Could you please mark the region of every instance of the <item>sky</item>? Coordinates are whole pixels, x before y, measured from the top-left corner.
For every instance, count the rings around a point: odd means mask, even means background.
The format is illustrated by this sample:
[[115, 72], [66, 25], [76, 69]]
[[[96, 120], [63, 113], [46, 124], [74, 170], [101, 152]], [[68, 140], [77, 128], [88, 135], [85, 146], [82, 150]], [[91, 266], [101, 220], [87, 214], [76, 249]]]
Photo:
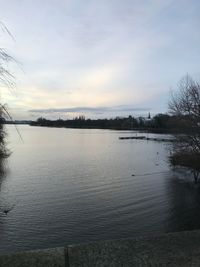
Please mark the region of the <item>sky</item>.
[[200, 79], [200, 18], [199, 14], [200, 6], [200, 0], [77, 0], [5, 0], [0, 0], [0, 21], [4, 23], [11, 33], [12, 37], [4, 31], [0, 31], [0, 46], [16, 59], [17, 63], [9, 64], [8, 68], [15, 77], [16, 87], [10, 89], [0, 84], [1, 102], [7, 104], [13, 118], [34, 120], [41, 116], [54, 119], [60, 118], [67, 119], [83, 114], [87, 117], [94, 118], [100, 118], [131, 115], [136, 116], [147, 116], [150, 111], [152, 115], [161, 112], [167, 112], [170, 90], [175, 90], [178, 82], [184, 75], [189, 74], [196, 79]]

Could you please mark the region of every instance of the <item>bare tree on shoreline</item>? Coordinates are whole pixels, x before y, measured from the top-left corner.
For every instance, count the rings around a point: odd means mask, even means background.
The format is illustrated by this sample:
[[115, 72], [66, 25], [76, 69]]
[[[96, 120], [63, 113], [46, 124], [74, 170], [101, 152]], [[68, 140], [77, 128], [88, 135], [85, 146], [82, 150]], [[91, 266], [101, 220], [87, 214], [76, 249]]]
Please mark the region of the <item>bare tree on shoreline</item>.
[[171, 164], [175, 166], [178, 165], [190, 168], [194, 176], [195, 183], [197, 182], [200, 172], [200, 84], [188, 75], [186, 75], [180, 82], [178, 86], [178, 90], [172, 94], [171, 99], [169, 103], [169, 110], [171, 114], [176, 116], [179, 123], [184, 131], [184, 133], [182, 134], [175, 135], [176, 142], [173, 145], [173, 152], [170, 158]]
[[[10, 72], [8, 67], [9, 63], [14, 62], [15, 62], [15, 59], [7, 53], [6, 49], [0, 46], [0, 86], [8, 88], [14, 88], [15, 86], [15, 78]], [[4, 125], [3, 123], [5, 119], [5, 117], [11, 119], [12, 119], [9, 113], [5, 104], [1, 103], [0, 104], [0, 161], [4, 158], [8, 157], [10, 153], [8, 149], [6, 148], [5, 141], [6, 133], [4, 129]], [[7, 34], [13, 38], [13, 37], [5, 25], [1, 22], [0, 23], [0, 29], [2, 32]]]

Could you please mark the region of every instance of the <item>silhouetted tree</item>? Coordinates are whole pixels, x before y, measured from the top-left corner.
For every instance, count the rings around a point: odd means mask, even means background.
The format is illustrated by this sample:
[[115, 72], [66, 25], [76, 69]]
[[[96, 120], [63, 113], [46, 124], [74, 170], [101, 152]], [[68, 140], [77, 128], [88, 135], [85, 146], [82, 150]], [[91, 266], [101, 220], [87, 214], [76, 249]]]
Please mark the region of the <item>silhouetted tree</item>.
[[[0, 86], [7, 87], [9, 87], [10, 88], [15, 86], [15, 82], [14, 77], [9, 71], [8, 66], [9, 63], [14, 61], [14, 58], [8, 54], [4, 48], [0, 47]], [[9, 151], [6, 149], [5, 144], [5, 138], [6, 134], [4, 128], [4, 118], [7, 117], [11, 119], [11, 117], [7, 109], [5, 104], [0, 103], [0, 160], [3, 158], [7, 157], [9, 155]], [[0, 30], [3, 32], [5, 32], [11, 36], [10, 32], [8, 30], [5, 25], [1, 22], [0, 23]]]
[[153, 117], [153, 121], [152, 123], [155, 128], [160, 128], [164, 129], [169, 128], [169, 124], [170, 116], [166, 114], [158, 114]]
[[178, 86], [178, 90], [172, 94], [171, 99], [169, 103], [169, 110], [171, 114], [175, 115], [179, 122], [179, 127], [181, 127], [183, 131], [183, 134], [179, 134], [175, 136], [176, 140], [173, 147], [173, 153], [170, 158], [170, 162], [174, 165], [178, 165], [187, 167], [193, 170], [194, 177], [196, 183], [197, 181], [200, 170], [200, 84], [196, 81], [192, 79], [188, 74], [180, 82]]

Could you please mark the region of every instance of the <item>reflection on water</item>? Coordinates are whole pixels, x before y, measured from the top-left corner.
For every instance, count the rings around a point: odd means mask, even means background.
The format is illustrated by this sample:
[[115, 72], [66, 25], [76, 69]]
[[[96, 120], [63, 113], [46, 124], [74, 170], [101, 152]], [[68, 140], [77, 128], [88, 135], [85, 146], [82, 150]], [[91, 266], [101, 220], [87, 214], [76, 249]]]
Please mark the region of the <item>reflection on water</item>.
[[[192, 180], [187, 179], [179, 172], [171, 170], [168, 165], [166, 143], [137, 140], [119, 140], [121, 131], [72, 129], [63, 129], [20, 126], [20, 132], [25, 142], [21, 142], [14, 128], [9, 125], [9, 147], [13, 152], [9, 159], [9, 171], [6, 178], [1, 181], [0, 204], [3, 208], [15, 207], [5, 216], [1, 217], [0, 230], [0, 252], [4, 252], [40, 248], [60, 246], [74, 243], [157, 234], [173, 231], [196, 229], [200, 227], [200, 195], [199, 188], [193, 185]], [[123, 132], [123, 135], [135, 135], [135, 133]]]
[[169, 206], [170, 206], [168, 223], [167, 227], [167, 231], [178, 231], [185, 230], [196, 229], [200, 228], [200, 186], [195, 184], [192, 179], [188, 180], [189, 179], [180, 179], [176, 176], [169, 179], [167, 188], [169, 196]]
[[[6, 177], [7, 173], [6, 163], [6, 159], [5, 158], [1, 158], [3, 159], [0, 159], [0, 196], [1, 194], [1, 188], [4, 181]], [[3, 201], [2, 202], [0, 198], [0, 224], [3, 224], [3, 220], [2, 219], [5, 214], [4, 210], [5, 211], [6, 210], [7, 212], [7, 208], [3, 207], [4, 204]]]
[[1, 191], [1, 186], [3, 182], [6, 177], [7, 173], [7, 169], [6, 162], [8, 160], [3, 158], [2, 160], [0, 157], [0, 193]]

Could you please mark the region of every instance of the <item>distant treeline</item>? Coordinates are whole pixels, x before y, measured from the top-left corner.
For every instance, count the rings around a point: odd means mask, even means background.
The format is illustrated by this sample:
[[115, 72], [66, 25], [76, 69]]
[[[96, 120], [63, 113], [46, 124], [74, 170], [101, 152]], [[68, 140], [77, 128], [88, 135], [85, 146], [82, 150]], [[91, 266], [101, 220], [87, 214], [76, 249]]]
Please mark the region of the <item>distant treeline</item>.
[[0, 123], [3, 124], [31, 124], [32, 121], [28, 120], [7, 120], [4, 118], [0, 118]]
[[83, 116], [80, 116], [73, 119], [64, 120], [60, 119], [56, 120], [50, 120], [43, 118], [39, 118], [35, 121], [30, 122], [30, 126], [38, 126], [55, 127], [78, 128], [112, 129], [119, 130], [149, 130], [157, 132], [171, 132], [185, 130], [185, 125], [184, 121], [188, 123], [188, 119], [187, 121], [186, 118], [182, 117], [171, 116], [167, 114], [158, 114], [152, 118], [148, 117], [148, 118], [141, 117], [137, 118], [131, 116], [120, 118], [122, 117], [118, 117], [111, 119], [87, 119]]

